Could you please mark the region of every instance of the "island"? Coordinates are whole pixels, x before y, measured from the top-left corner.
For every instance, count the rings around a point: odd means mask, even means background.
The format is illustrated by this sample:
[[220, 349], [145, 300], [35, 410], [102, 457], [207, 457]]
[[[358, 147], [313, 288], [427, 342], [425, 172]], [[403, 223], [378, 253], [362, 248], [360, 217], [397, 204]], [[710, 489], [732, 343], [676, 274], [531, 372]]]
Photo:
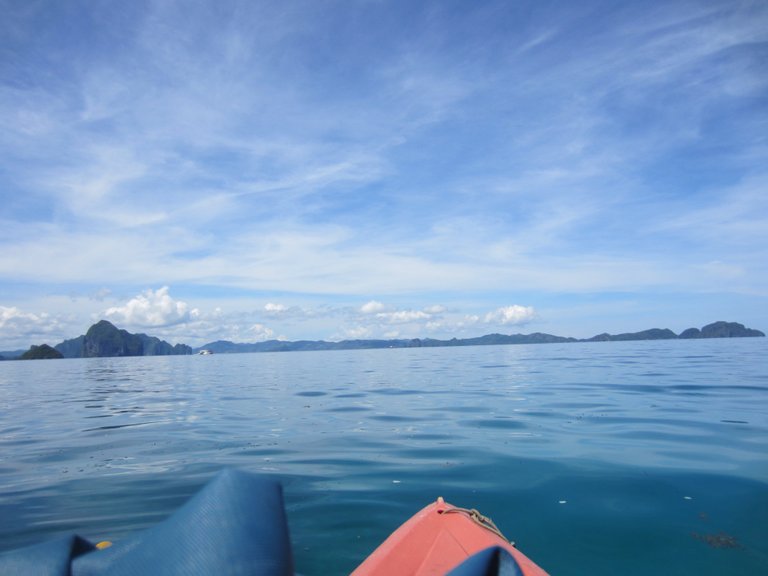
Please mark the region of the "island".
[[539, 332], [528, 334], [493, 334], [472, 338], [443, 340], [433, 339], [347, 340], [337, 342], [304, 340], [296, 341], [272, 340], [255, 343], [236, 343], [221, 340], [209, 343], [195, 350], [205, 349], [217, 353], [275, 352], [290, 351], [340, 350], [390, 348], [440, 347], [461, 346], [596, 342], [636, 341], [641, 340], [665, 340], [702, 338], [765, 337], [763, 332], [745, 327], [740, 323], [719, 321], [699, 328], [686, 329], [679, 337], [673, 330], [655, 328], [638, 332], [613, 335], [604, 333], [586, 339], [558, 336]]
[[47, 344], [43, 344], [38, 346], [32, 345], [29, 350], [23, 353], [19, 358], [21, 360], [54, 359], [60, 359], [64, 356], [58, 351]]
[[192, 348], [183, 344], [172, 345], [155, 337], [144, 334], [133, 334], [118, 328], [106, 320], [101, 320], [90, 327], [86, 334], [69, 340], [64, 341], [54, 347], [65, 358], [115, 357], [134, 356], [180, 355], [192, 354]]
[[758, 330], [747, 328], [740, 323], [719, 321], [705, 326], [700, 330], [696, 328], [690, 328], [682, 332], [678, 337], [682, 339], [717, 338], [746, 337], [765, 337], [764, 333]]
[[179, 355], [197, 354], [201, 355], [237, 353], [373, 349], [388, 348], [408, 348], [561, 343], [723, 338], [766, 337], [763, 332], [735, 322], [718, 321], [700, 328], [688, 328], [678, 335], [670, 329], [654, 328], [638, 332], [615, 334], [602, 333], [586, 339], [559, 336], [537, 332], [529, 334], [490, 334], [479, 337], [443, 340], [427, 338], [397, 339], [364, 339], [335, 341], [313, 340], [288, 341], [284, 340], [270, 340], [254, 343], [235, 343], [230, 341], [220, 340], [195, 348], [182, 344], [171, 345], [167, 342], [145, 334], [133, 334], [118, 328], [106, 320], [101, 320], [89, 328], [86, 334], [62, 342], [53, 347], [47, 345], [33, 346], [26, 352], [1, 352], [5, 359], [33, 359]]

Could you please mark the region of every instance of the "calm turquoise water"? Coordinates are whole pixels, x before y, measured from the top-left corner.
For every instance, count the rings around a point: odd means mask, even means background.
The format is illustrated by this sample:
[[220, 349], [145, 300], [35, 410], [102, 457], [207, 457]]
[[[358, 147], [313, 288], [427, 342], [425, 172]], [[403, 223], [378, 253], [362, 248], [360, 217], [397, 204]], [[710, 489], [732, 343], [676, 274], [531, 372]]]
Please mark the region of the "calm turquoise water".
[[0, 550], [12, 549], [72, 530], [92, 539], [118, 539], [163, 519], [223, 467], [231, 466], [277, 476], [283, 482], [298, 572], [308, 575], [346, 574], [400, 523], [440, 494], [456, 505], [475, 507], [492, 517], [509, 538], [552, 574], [767, 574], [768, 562], [768, 339], [609, 343], [73, 360], [0, 363]]

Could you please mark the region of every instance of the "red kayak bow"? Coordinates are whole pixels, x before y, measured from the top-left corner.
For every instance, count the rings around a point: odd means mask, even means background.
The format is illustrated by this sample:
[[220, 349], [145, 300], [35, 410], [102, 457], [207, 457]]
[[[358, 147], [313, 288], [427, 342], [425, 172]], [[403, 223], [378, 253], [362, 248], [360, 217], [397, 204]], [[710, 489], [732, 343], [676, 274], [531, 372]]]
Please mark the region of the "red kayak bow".
[[492, 521], [475, 510], [469, 510], [452, 506], [439, 497], [436, 502], [424, 508], [396, 530], [353, 572], [352, 576], [430, 576], [444, 575], [472, 556], [490, 547], [499, 547], [511, 555], [523, 576], [547, 576], [547, 573], [505, 539]]

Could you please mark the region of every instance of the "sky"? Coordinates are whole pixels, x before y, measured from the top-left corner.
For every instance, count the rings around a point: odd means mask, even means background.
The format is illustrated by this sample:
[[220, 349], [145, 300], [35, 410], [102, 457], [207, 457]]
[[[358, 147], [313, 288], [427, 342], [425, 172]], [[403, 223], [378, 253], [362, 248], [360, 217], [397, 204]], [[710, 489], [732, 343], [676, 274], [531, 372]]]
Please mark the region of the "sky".
[[768, 7], [766, 1], [624, 1], [216, 0], [210, 1], [0, 0], [0, 348], [4, 351], [79, 336], [101, 318], [128, 330], [196, 346], [219, 339], [251, 343], [267, 339], [438, 338], [536, 332], [578, 337], [662, 327], [678, 332], [722, 319], [768, 331]]

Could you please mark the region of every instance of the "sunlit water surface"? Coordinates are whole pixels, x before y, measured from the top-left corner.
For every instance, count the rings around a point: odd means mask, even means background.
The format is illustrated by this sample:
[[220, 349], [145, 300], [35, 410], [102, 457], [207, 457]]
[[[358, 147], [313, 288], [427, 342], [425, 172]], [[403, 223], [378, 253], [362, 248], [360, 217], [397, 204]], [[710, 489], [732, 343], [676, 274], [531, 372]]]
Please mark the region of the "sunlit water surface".
[[0, 362], [0, 550], [12, 549], [72, 531], [92, 539], [118, 539], [164, 519], [219, 470], [227, 466], [275, 476], [283, 482], [297, 571], [306, 575], [347, 574], [400, 523], [440, 495], [456, 505], [481, 509], [526, 553], [554, 575], [609, 574], [768, 574], [768, 340], [746, 339], [507, 346], [8, 362]]

